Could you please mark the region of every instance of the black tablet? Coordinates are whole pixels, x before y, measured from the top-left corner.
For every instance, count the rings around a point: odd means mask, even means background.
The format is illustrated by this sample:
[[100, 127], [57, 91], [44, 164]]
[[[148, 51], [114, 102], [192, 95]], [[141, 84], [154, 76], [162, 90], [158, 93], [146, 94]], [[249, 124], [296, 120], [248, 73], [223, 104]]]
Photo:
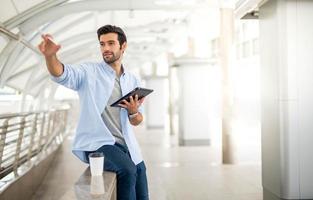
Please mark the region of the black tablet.
[[137, 96], [138, 94], [138, 99], [140, 99], [146, 96], [152, 92], [154, 91], [152, 89], [148, 89], [139, 87], [136, 87], [136, 88], [127, 94], [122, 97], [112, 104], [110, 105], [113, 107], [121, 107], [117, 104], [123, 103], [122, 102], [124, 99], [129, 102], [130, 100], [130, 96], [133, 96], [134, 99], [136, 94]]

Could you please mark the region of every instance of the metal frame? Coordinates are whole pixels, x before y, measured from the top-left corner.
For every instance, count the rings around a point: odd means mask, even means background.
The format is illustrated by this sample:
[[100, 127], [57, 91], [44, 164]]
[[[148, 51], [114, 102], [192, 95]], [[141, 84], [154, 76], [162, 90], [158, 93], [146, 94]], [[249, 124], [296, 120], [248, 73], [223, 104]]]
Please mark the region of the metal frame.
[[[14, 70], [12, 66], [20, 67], [16, 64], [15, 66], [14, 62], [15, 62], [18, 55], [25, 54], [25, 48], [20, 47], [19, 49], [14, 48], [10, 47], [12, 48], [8, 48], [9, 52], [8, 53], [0, 54], [3, 55], [3, 61], [4, 63], [2, 68], [2, 73], [0, 73], [1, 80], [0, 82], [0, 86], [5, 84], [7, 80], [11, 80], [15, 78], [17, 76], [15, 75], [19, 76], [29, 71], [31, 69], [29, 68], [25, 69], [27, 70], [21, 70], [23, 71], [16, 74], [12, 74], [19, 68], [17, 68]], [[91, 14], [87, 14], [65, 25], [64, 24], [63, 30], [61, 27], [60, 30], [56, 32], [56, 34], [60, 34], [64, 29], [69, 29], [73, 27], [82, 21], [90, 16], [91, 16]], [[10, 37], [12, 37], [15, 39], [18, 37], [12, 33]], [[39, 33], [38, 33], [32, 38], [36, 37]], [[31, 41], [27, 44], [31, 45]], [[18, 44], [18, 43], [14, 46], [15, 48]], [[8, 33], [10, 33], [9, 30]], [[33, 72], [32, 75], [34, 75]]]
[[52, 7], [48, 10], [41, 11], [41, 12], [36, 14], [30, 18], [29, 18], [24, 22], [20, 24], [20, 30], [24, 33], [28, 33], [39, 27], [43, 24], [49, 21], [54, 21], [63, 16], [73, 13], [81, 12], [86, 11], [102, 11], [123, 10], [160, 10], [164, 9], [179, 10], [189, 10], [192, 8], [204, 6], [200, 4], [194, 6], [178, 4], [168, 6], [164, 5], [157, 5], [152, 1], [143, 1], [136, 3], [138, 4], [133, 4], [131, 8], [128, 4], [122, 1], [117, 0], [108, 2], [101, 0], [86, 0], [84, 1], [80, 1], [64, 4], [56, 7]]
[[68, 1], [69, 0], [47, 0], [23, 12], [18, 14], [5, 22], [4, 21], [4, 26], [9, 29], [15, 28], [16, 27], [20, 24], [26, 20], [39, 13], [52, 7], [57, 6]]
[[8, 82], [21, 76], [25, 74], [26, 73], [27, 73], [37, 67], [38, 64], [34, 64], [36, 65], [33, 65], [18, 72], [10, 76], [6, 81], [7, 82]]
[[[42, 62], [40, 62], [33, 67], [31, 72], [25, 85], [23, 89], [23, 101], [25, 100], [24, 96], [27, 94], [30, 94], [31, 86], [32, 86], [34, 77], [36, 77], [36, 76], [40, 71], [40, 67], [43, 67], [44, 63], [43, 64], [43, 59]], [[22, 106], [24, 103], [25, 102], [22, 102]]]
[[[27, 17], [20, 15], [9, 21], [5, 22], [5, 26], [12, 28], [20, 24], [20, 28], [26, 35], [31, 33], [23, 31], [23, 27], [27, 27], [31, 31], [31, 27], [38, 28], [39, 26], [38, 22], [42, 23], [49, 22], [42, 30], [47, 30], [52, 24], [57, 23], [62, 16], [72, 13], [89, 10], [89, 11], [98, 10], [100, 11], [107, 10], [129, 10], [129, 4], [120, 4], [118, 0], [109, 4], [100, 0], [92, 0], [75, 2], [59, 5], [67, 1], [59, 1], [47, 1], [46, 5], [42, 3], [39, 11], [32, 14], [28, 13]], [[20, 88], [23, 92], [37, 96], [40, 95], [36, 92], [31, 92], [36, 84], [37, 88], [42, 88], [45, 84], [43, 83], [44, 77], [49, 77], [41, 70], [37, 69], [43, 67], [43, 61], [40, 59], [36, 66], [31, 66], [16, 73], [20, 66], [14, 62], [18, 55], [22, 56], [26, 55], [27, 52], [25, 48], [19, 49], [14, 48], [10, 52], [11, 55], [9, 60], [1, 54], [0, 56], [3, 56], [2, 73], [0, 73], [1, 80], [0, 85], [4, 85], [10, 81], [14, 85], [12, 81], [14, 79], [24, 75], [32, 70], [33, 71], [29, 74], [29, 78], [24, 88]], [[87, 53], [87, 48], [94, 40], [89, 38], [95, 38], [95, 33], [90, 32], [88, 33], [78, 34], [59, 42], [65, 45], [71, 44], [80, 41], [87, 41], [82, 45], [71, 48], [60, 55], [61, 59], [64, 55], [63, 61], [71, 62], [83, 59], [95, 53], [89, 50]], [[165, 33], [146, 33], [142, 31], [148, 27], [153, 28], [159, 28], [166, 27], [172, 30], [177, 30], [177, 26], [181, 26], [183, 23], [173, 24], [171, 20], [153, 22], [144, 26], [140, 26], [133, 28], [126, 28], [128, 36], [136, 36], [140, 37], [144, 36], [168, 38], [168, 31]], [[95, 24], [97, 20], [97, 15], [93, 13], [89, 13], [66, 24], [54, 32], [54, 37], [61, 33], [74, 27], [85, 19], [90, 19], [90, 16], [95, 18]], [[1, 27], [3, 32], [11, 38], [20, 42], [29, 49], [38, 54], [39, 52], [30, 42], [41, 33], [33, 34], [29, 42], [25, 41], [22, 37], [9, 31], [3, 27]], [[167, 8], [174, 9], [191, 9], [187, 6], [163, 6], [155, 6], [151, 0], [140, 4], [133, 5], [133, 9], [140, 10]], [[159, 52], [166, 51], [166, 47], [155, 49], [156, 45], [151, 45], [150, 42], [145, 45], [153, 47], [145, 50], [147, 57], [133, 58], [138, 62], [147, 61]], [[131, 51], [135, 50], [130, 49], [125, 57], [125, 61], [128, 62], [130, 56], [137, 56], [136, 53], [132, 54]], [[42, 78], [40, 83], [36, 83], [34, 77]], [[34, 10], [36, 6], [35, 7], [28, 10]], [[0, 68], [1, 66], [1, 58], [0, 60]], [[142, 52], [140, 55], [143, 56]]]
[[[5, 115], [0, 115], [0, 180], [4, 177], [13, 172], [16, 180], [19, 176], [19, 168], [25, 163], [29, 168], [33, 166], [34, 162], [38, 162], [43, 155], [49, 153], [50, 149], [54, 149], [62, 142], [64, 133], [66, 134], [68, 109], [61, 109], [54, 111], [48, 111], [9, 114]], [[14, 153], [14, 159], [5, 166], [3, 165], [4, 151], [5, 147], [13, 143], [17, 144]], [[30, 143], [24, 149], [25, 155], [21, 157], [21, 148], [23, 143], [24, 137], [30, 137]], [[27, 128], [31, 128], [31, 132], [27, 136], [24, 134]], [[10, 142], [6, 141], [8, 140], [8, 134], [10, 138]], [[37, 127], [38, 125], [40, 128], [40, 133]], [[12, 139], [15, 134], [16, 138]], [[46, 116], [48, 116], [48, 120], [46, 120]], [[27, 121], [28, 125], [26, 125], [26, 117]], [[35, 157], [38, 159], [31, 159]], [[28, 117], [32, 117], [29, 120]], [[37, 142], [37, 145], [33, 145]]]
[[16, 59], [21, 52], [22, 52], [24, 46], [18, 45], [16, 47], [11, 53], [8, 57], [4, 66], [1, 72], [0, 77], [0, 87], [4, 85], [6, 81], [10, 76], [11, 73], [14, 72], [14, 68], [12, 66], [16, 60]]
[[15, 48], [18, 44], [18, 42], [14, 40], [12, 40], [7, 43], [5, 47], [2, 51], [0, 55], [0, 77], [1, 75], [3, 70], [4, 70], [6, 62], [10, 55], [15, 49]]
[[0, 32], [4, 34], [10, 38], [11, 39], [18, 41], [27, 47], [35, 52], [35, 53], [40, 55], [41, 54], [37, 48], [36, 48], [31, 44], [23, 38], [22, 37], [21, 35], [18, 35], [12, 32], [4, 27], [0, 26]]

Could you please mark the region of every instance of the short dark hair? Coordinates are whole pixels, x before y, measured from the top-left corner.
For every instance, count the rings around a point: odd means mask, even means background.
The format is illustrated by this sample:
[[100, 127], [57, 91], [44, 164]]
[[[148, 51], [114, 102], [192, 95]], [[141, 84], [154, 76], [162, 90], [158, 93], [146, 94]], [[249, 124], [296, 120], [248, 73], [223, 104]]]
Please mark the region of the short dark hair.
[[127, 42], [127, 39], [125, 34], [123, 30], [119, 27], [112, 25], [106, 25], [101, 27], [97, 30], [98, 40], [100, 40], [100, 36], [104, 34], [111, 33], [116, 33], [118, 35], [118, 39], [120, 46], [125, 42]]

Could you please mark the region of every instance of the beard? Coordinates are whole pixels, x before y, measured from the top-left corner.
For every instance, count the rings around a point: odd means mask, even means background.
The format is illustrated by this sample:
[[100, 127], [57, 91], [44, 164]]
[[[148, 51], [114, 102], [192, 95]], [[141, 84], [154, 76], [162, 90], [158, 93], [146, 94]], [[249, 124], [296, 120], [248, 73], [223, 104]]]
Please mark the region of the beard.
[[111, 52], [110, 55], [111, 53], [110, 57], [106, 57], [103, 53], [103, 57], [104, 61], [108, 64], [111, 64], [115, 62], [120, 59], [121, 55], [121, 52], [117, 52], [115, 53]]

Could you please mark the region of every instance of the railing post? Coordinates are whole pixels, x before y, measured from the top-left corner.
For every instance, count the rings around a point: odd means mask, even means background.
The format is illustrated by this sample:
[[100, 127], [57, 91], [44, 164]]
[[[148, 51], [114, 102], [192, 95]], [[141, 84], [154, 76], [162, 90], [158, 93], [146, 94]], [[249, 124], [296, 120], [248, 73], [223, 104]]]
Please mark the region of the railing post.
[[1, 167], [3, 155], [5, 144], [6, 136], [8, 125], [9, 119], [6, 119], [3, 123], [3, 128], [1, 129], [0, 136], [0, 170], [1, 172]]
[[[44, 148], [45, 148], [45, 145], [47, 148], [47, 143], [51, 142], [50, 141], [50, 139], [53, 134], [55, 127], [55, 122], [56, 124], [55, 119], [56, 111], [50, 111], [49, 113], [48, 124], [47, 131], [45, 137], [45, 143]], [[47, 149], [44, 149], [42, 150], [44, 151]]]
[[40, 143], [42, 143], [43, 135], [45, 128], [46, 116], [46, 112], [41, 113], [43, 114], [42, 119], [40, 131], [39, 135], [38, 144], [37, 154], [39, 154], [39, 152], [40, 152], [42, 148], [42, 144]]
[[18, 176], [17, 169], [19, 165], [19, 160], [21, 148], [22, 141], [24, 133], [25, 124], [25, 120], [26, 116], [23, 116], [20, 123], [19, 135], [18, 136], [16, 148], [15, 159], [13, 165], [13, 169], [15, 176]]
[[[49, 135], [50, 135], [51, 120], [52, 116], [51, 118], [52, 112], [53, 111], [49, 111], [48, 114], [48, 122], [45, 135], [43, 136], [44, 138], [44, 143], [47, 143]], [[43, 152], [45, 149], [42, 149]], [[45, 146], [44, 144], [43, 147]]]
[[52, 129], [49, 136], [48, 141], [52, 140], [51, 141], [51, 143], [54, 142], [56, 142], [55, 139], [56, 132], [58, 131], [57, 128], [58, 120], [57, 122], [58, 118], [58, 111], [54, 111], [53, 114], [53, 116], [52, 123], [53, 121], [52, 125]]
[[59, 126], [58, 129], [58, 133], [55, 134], [59, 141], [57, 141], [61, 144], [63, 141], [64, 123], [63, 125], [64, 121], [64, 112], [65, 111], [62, 110], [58, 111], [58, 120], [57, 118], [58, 126]]
[[68, 118], [68, 110], [65, 110], [63, 111], [64, 115], [63, 128], [63, 133], [65, 134], [67, 130], [66, 129], [67, 122]]
[[60, 139], [60, 142], [64, 142], [63, 141], [65, 134], [66, 126], [65, 128], [66, 122], [66, 112], [65, 110], [61, 110], [60, 112], [59, 110], [59, 124], [58, 122], [59, 127], [59, 131], [58, 135]]
[[61, 115], [60, 114], [61, 112], [60, 111], [56, 111], [54, 117], [54, 132], [51, 137], [53, 137], [53, 139], [51, 138], [52, 139], [54, 143], [58, 143], [59, 140], [61, 140], [60, 135], [60, 120], [61, 122], [60, 117]]
[[29, 167], [31, 164], [30, 159], [31, 161], [33, 147], [34, 141], [35, 136], [37, 132], [37, 125], [38, 113], [35, 113], [35, 116], [33, 120], [34, 120], [33, 123], [30, 139], [30, 143], [28, 149], [27, 160]]

